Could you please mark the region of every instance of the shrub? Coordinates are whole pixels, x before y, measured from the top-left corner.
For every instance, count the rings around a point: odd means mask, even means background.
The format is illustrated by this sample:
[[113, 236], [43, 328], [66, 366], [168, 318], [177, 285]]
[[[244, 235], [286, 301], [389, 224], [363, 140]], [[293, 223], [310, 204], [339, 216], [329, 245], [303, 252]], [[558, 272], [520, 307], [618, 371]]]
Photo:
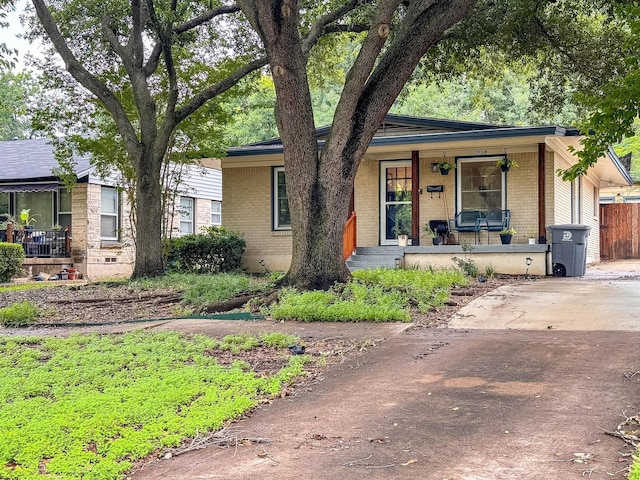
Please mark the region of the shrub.
[[170, 271], [188, 273], [206, 273], [229, 272], [239, 270], [242, 264], [242, 256], [246, 246], [246, 242], [240, 233], [230, 231], [223, 227], [210, 226], [203, 228], [201, 234], [193, 234], [167, 240], [167, 266]]
[[19, 244], [0, 242], [0, 282], [7, 282], [19, 272], [25, 257], [24, 251], [21, 245]]
[[28, 301], [21, 301], [23, 302], [14, 303], [6, 307], [0, 309], [0, 324], [6, 327], [19, 327], [28, 325], [34, 322], [42, 313], [41, 309], [36, 305]]

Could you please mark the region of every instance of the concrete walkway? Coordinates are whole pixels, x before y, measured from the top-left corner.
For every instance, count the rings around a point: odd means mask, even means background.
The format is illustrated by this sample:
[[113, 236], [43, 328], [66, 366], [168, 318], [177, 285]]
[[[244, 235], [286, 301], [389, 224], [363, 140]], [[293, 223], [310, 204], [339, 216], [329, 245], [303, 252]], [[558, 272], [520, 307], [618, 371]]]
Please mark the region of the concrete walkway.
[[[230, 427], [240, 436], [269, 438], [269, 444], [246, 443], [234, 448], [213, 447], [150, 464], [130, 477], [134, 480], [252, 479], [332, 479], [518, 480], [603, 478], [622, 479], [630, 461], [622, 441], [604, 433], [615, 429], [624, 414], [635, 415], [640, 408], [639, 361], [640, 333], [634, 323], [638, 282], [636, 274], [612, 275], [610, 269], [592, 269], [584, 279], [542, 279], [476, 300], [455, 320], [457, 327], [396, 333], [378, 347], [330, 370], [314, 384], [298, 390], [297, 394], [259, 408], [254, 414]], [[487, 319], [495, 316], [492, 312], [502, 312], [501, 330], [487, 329]], [[606, 318], [597, 320], [596, 310]]]

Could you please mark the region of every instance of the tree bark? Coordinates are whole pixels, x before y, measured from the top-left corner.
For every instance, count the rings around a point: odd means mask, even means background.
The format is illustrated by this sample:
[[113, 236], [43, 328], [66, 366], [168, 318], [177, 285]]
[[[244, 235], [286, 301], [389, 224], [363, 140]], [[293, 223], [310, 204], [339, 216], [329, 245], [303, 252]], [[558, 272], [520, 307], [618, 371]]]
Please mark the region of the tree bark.
[[[238, 0], [241, 8], [263, 40], [268, 56], [276, 91], [276, 113], [279, 132], [281, 136], [292, 225], [292, 261], [284, 282], [303, 289], [326, 289], [337, 281], [345, 281], [351, 276], [342, 257], [342, 244], [344, 225], [349, 213], [349, 204], [358, 166], [373, 136], [422, 56], [445, 35], [446, 30], [465, 17], [476, 0], [413, 0], [401, 15], [397, 14], [402, 2], [398, 0], [380, 0], [371, 19], [371, 27], [354, 64], [348, 74], [329, 135], [320, 153], [316, 142], [306, 69], [308, 48], [299, 32], [299, 2], [276, 0], [269, 1]], [[394, 18], [401, 18], [401, 24], [393, 25]], [[312, 27], [311, 35], [318, 31]]]

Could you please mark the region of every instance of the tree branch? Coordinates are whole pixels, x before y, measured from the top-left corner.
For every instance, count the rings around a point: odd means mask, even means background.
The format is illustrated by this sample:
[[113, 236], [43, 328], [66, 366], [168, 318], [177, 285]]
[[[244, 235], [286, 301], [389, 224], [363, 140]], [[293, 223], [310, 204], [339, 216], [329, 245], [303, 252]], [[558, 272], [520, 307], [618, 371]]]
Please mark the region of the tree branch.
[[177, 123], [185, 119], [203, 105], [209, 100], [233, 87], [243, 78], [250, 73], [266, 65], [269, 61], [265, 56], [254, 60], [237, 70], [223, 80], [207, 88], [193, 98], [181, 108], [177, 109], [175, 115]]
[[179, 34], [203, 24], [217, 16], [236, 12], [240, 11], [240, 7], [236, 5], [231, 5], [227, 6], [224, 6], [209, 10], [203, 14], [188, 21], [174, 27], [173, 32]]
[[65, 68], [72, 76], [76, 80], [99, 99], [112, 116], [126, 144], [127, 148], [130, 152], [139, 152], [140, 146], [136, 133], [128, 118], [124, 109], [115, 96], [106, 85], [82, 66], [68, 46], [65, 40], [54, 21], [49, 10], [42, 0], [32, 0], [38, 17], [53, 45], [65, 64]]
[[369, 30], [371, 26], [364, 24], [356, 24], [352, 25], [330, 25], [325, 27], [322, 32], [321, 36], [326, 34], [335, 33], [360, 33], [365, 32]]
[[324, 29], [331, 23], [334, 22], [363, 4], [368, 2], [371, 0], [351, 0], [341, 7], [320, 17], [311, 29], [309, 33], [303, 42], [302, 49], [303, 53], [307, 55], [323, 33]]

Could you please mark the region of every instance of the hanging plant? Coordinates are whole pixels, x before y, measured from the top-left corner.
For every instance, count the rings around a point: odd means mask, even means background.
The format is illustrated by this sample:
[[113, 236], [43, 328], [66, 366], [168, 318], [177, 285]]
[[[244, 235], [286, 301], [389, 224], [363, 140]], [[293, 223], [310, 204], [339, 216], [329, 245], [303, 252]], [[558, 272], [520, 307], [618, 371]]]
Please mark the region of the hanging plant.
[[517, 167], [518, 165], [515, 161], [510, 159], [506, 156], [497, 161], [497, 166], [499, 166], [503, 172], [508, 172], [511, 167]]
[[448, 175], [450, 168], [451, 170], [454, 166], [454, 165], [445, 161], [438, 163], [438, 167], [442, 175]]

